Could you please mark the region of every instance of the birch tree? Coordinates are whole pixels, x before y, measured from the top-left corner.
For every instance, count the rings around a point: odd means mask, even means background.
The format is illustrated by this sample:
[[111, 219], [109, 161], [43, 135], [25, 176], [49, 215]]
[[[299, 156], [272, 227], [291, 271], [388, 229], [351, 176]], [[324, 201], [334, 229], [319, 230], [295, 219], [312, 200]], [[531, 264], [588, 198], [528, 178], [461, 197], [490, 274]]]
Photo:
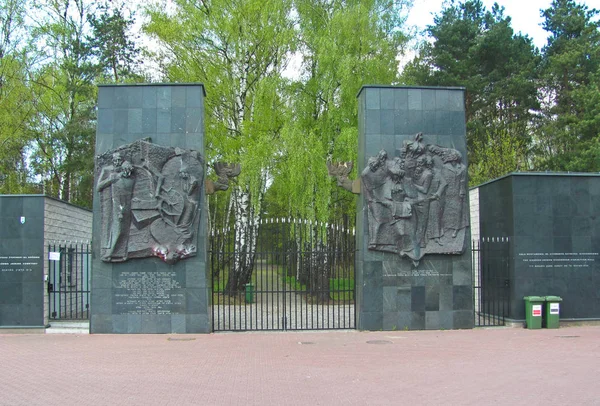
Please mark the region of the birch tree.
[[221, 0], [193, 2], [184, 0], [174, 0], [175, 9], [170, 12], [160, 5], [148, 8], [149, 21], [144, 30], [158, 40], [164, 51], [156, 52], [166, 79], [173, 82], [203, 82], [206, 90], [207, 148], [208, 162], [219, 160], [241, 163], [242, 171], [231, 193], [235, 229], [236, 257], [226, 290], [233, 293], [241, 290], [250, 279], [254, 264], [256, 239], [264, 196], [270, 178], [284, 120], [284, 104], [281, 98], [284, 81], [281, 76], [290, 52], [293, 48], [293, 28], [290, 16], [291, 0]]
[[398, 83], [399, 61], [408, 38], [404, 25], [409, 5], [407, 1], [371, 0], [295, 0], [294, 5], [297, 12], [299, 45], [298, 54], [302, 60], [301, 69], [291, 88], [290, 101], [293, 111], [291, 118], [286, 124], [283, 134], [283, 155], [271, 193], [285, 200], [279, 204], [286, 214], [325, 222], [354, 213], [354, 198], [349, 193], [338, 188], [335, 181], [327, 175], [326, 161], [356, 161], [358, 141], [358, 111], [357, 94], [362, 86], [368, 84], [392, 85]]

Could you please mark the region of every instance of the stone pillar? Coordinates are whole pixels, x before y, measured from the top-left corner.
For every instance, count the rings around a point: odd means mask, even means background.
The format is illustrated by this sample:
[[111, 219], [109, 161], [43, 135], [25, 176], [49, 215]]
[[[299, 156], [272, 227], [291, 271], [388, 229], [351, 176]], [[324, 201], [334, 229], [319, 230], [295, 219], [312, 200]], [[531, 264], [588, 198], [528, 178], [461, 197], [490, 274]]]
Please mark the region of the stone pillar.
[[473, 295], [468, 204], [466, 133], [463, 88], [399, 87], [364, 86], [359, 93], [359, 134], [358, 171], [362, 183], [357, 212], [357, 244], [356, 273], [357, 327], [362, 330], [404, 330], [473, 328]]
[[153, 84], [149, 85], [109, 85], [99, 87], [96, 145], [96, 168], [94, 190], [93, 257], [91, 310], [90, 333], [207, 333], [211, 331], [210, 297], [206, 263], [207, 239], [207, 219], [204, 184], [204, 87], [200, 84]]

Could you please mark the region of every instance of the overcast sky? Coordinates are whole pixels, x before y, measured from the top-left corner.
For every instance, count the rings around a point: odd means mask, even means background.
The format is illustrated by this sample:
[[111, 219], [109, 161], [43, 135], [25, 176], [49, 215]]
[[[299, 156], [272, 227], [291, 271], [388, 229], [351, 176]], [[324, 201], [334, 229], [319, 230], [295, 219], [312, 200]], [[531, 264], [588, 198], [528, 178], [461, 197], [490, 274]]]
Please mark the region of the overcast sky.
[[[529, 35], [533, 40], [535, 45], [540, 48], [546, 44], [547, 35], [540, 25], [542, 21], [540, 10], [548, 8], [552, 0], [482, 0], [485, 6], [489, 11], [495, 2], [505, 8], [505, 15], [510, 16], [512, 20], [512, 26], [515, 32], [519, 32]], [[428, 25], [433, 24], [433, 15], [439, 13], [443, 7], [444, 0], [414, 0], [413, 7], [409, 15], [408, 24], [423, 29]], [[600, 0], [579, 0], [578, 3], [585, 4], [590, 8], [600, 8]]]

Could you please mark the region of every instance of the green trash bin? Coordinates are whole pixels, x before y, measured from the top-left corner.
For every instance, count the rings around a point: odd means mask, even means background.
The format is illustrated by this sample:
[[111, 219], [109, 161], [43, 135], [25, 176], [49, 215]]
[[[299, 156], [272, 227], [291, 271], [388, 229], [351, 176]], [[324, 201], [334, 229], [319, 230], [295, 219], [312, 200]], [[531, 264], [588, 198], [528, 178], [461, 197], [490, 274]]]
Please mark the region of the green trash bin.
[[249, 283], [244, 285], [245, 287], [245, 299], [246, 303], [253, 303], [254, 293], [254, 285], [251, 283]]
[[557, 296], [546, 296], [545, 299], [546, 304], [545, 309], [545, 314], [546, 328], [551, 329], [555, 329], [559, 328], [560, 314], [560, 303], [562, 300], [562, 298]]
[[542, 329], [542, 312], [543, 304], [545, 301], [545, 297], [535, 296], [524, 296], [525, 303], [526, 325], [528, 329]]

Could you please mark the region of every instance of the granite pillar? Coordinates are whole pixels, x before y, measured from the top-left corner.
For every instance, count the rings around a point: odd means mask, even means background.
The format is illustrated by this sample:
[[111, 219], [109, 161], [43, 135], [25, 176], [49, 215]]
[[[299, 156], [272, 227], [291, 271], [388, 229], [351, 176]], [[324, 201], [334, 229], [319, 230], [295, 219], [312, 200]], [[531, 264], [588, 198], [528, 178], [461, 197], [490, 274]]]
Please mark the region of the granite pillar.
[[[362, 330], [408, 330], [473, 328], [473, 294], [469, 226], [462, 227], [453, 244], [462, 247], [459, 253], [427, 253], [428, 248], [423, 248], [425, 254], [413, 260], [409, 257], [375, 248], [369, 238], [369, 211], [363, 177], [361, 194], [358, 199], [357, 218], [356, 296], [357, 316], [357, 327]], [[364, 86], [359, 93], [359, 134], [358, 173], [363, 174], [370, 161], [384, 150], [389, 161], [400, 158], [408, 142], [416, 149], [421, 142], [425, 151], [444, 150], [458, 151], [462, 157], [462, 164], [466, 169], [466, 133], [464, 103], [464, 88], [399, 87]], [[418, 133], [422, 133], [422, 141], [414, 142]], [[468, 211], [468, 193], [463, 199]], [[441, 155], [435, 159], [441, 163]]]
[[[195, 162], [204, 162], [204, 87], [200, 84], [153, 84], [149, 85], [114, 85], [100, 86], [98, 98], [98, 120], [96, 140], [96, 185], [94, 196], [92, 291], [90, 333], [207, 333], [211, 331], [210, 287], [206, 264], [207, 228], [204, 182], [196, 176], [199, 199], [191, 203], [182, 193], [168, 194], [173, 187], [166, 184], [190, 180], [187, 167], [191, 158], [187, 151], [193, 151]], [[115, 151], [132, 145], [131, 149], [146, 150], [146, 156], [164, 155], [166, 151], [178, 156], [177, 168], [169, 170], [177, 176], [169, 181], [168, 176], [160, 175], [160, 167], [150, 168], [147, 162], [133, 162], [133, 171], [146, 172], [148, 178], [160, 179], [164, 194], [159, 212], [164, 220], [157, 228], [151, 223], [156, 216], [144, 212], [152, 202], [148, 196], [137, 196], [134, 188], [132, 210], [138, 207], [138, 214], [125, 213], [131, 225], [129, 247], [121, 248], [120, 258], [107, 259], [107, 248], [105, 242], [102, 199], [98, 184], [103, 169], [97, 164]], [[144, 237], [143, 230], [153, 228], [146, 234], [152, 237], [158, 234], [163, 236], [174, 231], [166, 223], [179, 221], [184, 217], [200, 216], [195, 229], [184, 232], [194, 234], [195, 244], [184, 247], [193, 250], [193, 254], [179, 253], [175, 259], [166, 250], [174, 250], [167, 244], [162, 244], [149, 253], [139, 247], [151, 237]], [[138, 232], [136, 246], [132, 247], [131, 236]], [[185, 214], [166, 215], [177, 210], [186, 210]]]

